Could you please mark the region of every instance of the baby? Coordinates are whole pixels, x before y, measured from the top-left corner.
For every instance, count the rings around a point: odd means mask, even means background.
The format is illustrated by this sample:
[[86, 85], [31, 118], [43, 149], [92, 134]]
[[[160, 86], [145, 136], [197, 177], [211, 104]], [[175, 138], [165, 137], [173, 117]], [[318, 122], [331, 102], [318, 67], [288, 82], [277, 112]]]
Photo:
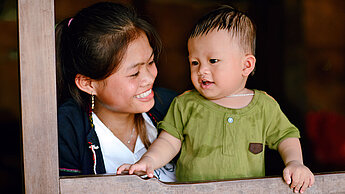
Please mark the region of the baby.
[[150, 147], [140, 161], [133, 165], [125, 164], [118, 168], [117, 174], [127, 169], [131, 175], [134, 171], [145, 171], [149, 177], [153, 177], [153, 170], [163, 166], [181, 152], [177, 162], [176, 173], [178, 181], [192, 181], [221, 180], [233, 178], [261, 177], [265, 175], [264, 150], [266, 145], [271, 149], [278, 150], [286, 166], [283, 172], [283, 177], [286, 183], [291, 185], [295, 192], [303, 192], [314, 183], [314, 175], [303, 163], [298, 129], [290, 123], [275, 100], [264, 92], [245, 88], [248, 76], [253, 72], [256, 60], [254, 56], [255, 48], [255, 28], [251, 20], [243, 13], [229, 6], [222, 6], [200, 19], [193, 29], [189, 37], [188, 46], [191, 77], [195, 90], [189, 91], [175, 98], [164, 120], [158, 124], [163, 131]]

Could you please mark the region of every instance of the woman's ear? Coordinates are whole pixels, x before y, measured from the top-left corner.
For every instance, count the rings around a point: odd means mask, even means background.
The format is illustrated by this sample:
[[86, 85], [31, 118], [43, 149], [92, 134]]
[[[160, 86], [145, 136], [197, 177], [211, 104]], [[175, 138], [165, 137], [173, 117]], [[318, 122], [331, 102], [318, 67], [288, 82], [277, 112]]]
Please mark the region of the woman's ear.
[[246, 55], [244, 60], [243, 67], [242, 75], [247, 77], [248, 76], [252, 73], [255, 67], [256, 60], [255, 56], [254, 56], [250, 54], [248, 55]]
[[80, 90], [89, 94], [95, 94], [95, 90], [93, 82], [95, 82], [92, 79], [86, 76], [79, 74], [77, 74], [75, 78], [75, 83], [76, 85]]

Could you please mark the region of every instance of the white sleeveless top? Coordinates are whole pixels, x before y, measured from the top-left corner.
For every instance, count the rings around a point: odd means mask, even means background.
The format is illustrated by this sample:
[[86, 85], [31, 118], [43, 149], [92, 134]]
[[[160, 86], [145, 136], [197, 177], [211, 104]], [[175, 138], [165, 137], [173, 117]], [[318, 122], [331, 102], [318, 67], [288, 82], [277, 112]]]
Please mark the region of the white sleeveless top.
[[[101, 148], [106, 171], [106, 173], [116, 173], [118, 167], [124, 163], [133, 164], [139, 160], [147, 150], [144, 145], [139, 136], [139, 134], [137, 138], [135, 148], [133, 152], [116, 137], [101, 121], [96, 114], [92, 113], [93, 121], [95, 128], [95, 130], [99, 140]], [[161, 181], [166, 182], [172, 182], [176, 181], [175, 170], [175, 164], [169, 163], [161, 168], [154, 171], [155, 176]], [[142, 113], [143, 118], [144, 118], [148, 136], [150, 142], [152, 143], [157, 137], [158, 132], [156, 128], [146, 113]]]

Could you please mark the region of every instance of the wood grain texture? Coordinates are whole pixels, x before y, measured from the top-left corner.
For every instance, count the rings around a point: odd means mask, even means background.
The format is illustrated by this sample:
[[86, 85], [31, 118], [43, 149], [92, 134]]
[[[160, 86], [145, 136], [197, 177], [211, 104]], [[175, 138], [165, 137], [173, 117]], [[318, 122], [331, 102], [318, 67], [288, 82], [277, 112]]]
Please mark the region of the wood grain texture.
[[[263, 194], [272, 193], [276, 194], [293, 193], [291, 189], [284, 183], [281, 177], [266, 178], [258, 179], [252, 179], [234, 180], [214, 182], [202, 183], [178, 184], [165, 184], [155, 179], [144, 180], [135, 175], [122, 175], [118, 176], [114, 175], [104, 175], [102, 176], [64, 177], [60, 179], [60, 190], [61, 194], [74, 194], [81, 193], [85, 194], [90, 193], [166, 193], [236, 193], [240, 194], [244, 193], [249, 194]], [[331, 194], [336, 194], [345, 193], [345, 172], [341, 173], [315, 175], [316, 180], [314, 185], [304, 193], [322, 194], [326, 193]]]
[[25, 193], [59, 193], [58, 160], [57, 127], [56, 81], [55, 70], [55, 52], [54, 17], [54, 0], [18, 0], [18, 19], [19, 41], [20, 77], [22, 131], [23, 151], [24, 173]]

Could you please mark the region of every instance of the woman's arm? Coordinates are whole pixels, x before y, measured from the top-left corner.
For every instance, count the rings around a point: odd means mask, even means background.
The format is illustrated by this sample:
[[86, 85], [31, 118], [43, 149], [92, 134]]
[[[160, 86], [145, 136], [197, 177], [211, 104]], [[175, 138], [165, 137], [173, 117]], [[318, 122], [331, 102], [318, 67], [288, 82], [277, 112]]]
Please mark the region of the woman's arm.
[[59, 159], [59, 170], [60, 176], [78, 175], [82, 174], [82, 169], [79, 161], [80, 155], [80, 148], [78, 145], [78, 139], [72, 119], [69, 116], [68, 112], [64, 110], [60, 110], [58, 114], [58, 137]]
[[[91, 142], [95, 145], [99, 145], [98, 139], [96, 134], [94, 130], [90, 127], [89, 119], [87, 113], [80, 108], [77, 103], [73, 100], [69, 100], [58, 108], [58, 138], [59, 156], [59, 160], [60, 176], [77, 175], [84, 174], [94, 174], [95, 172], [94, 168], [95, 166], [93, 153], [90, 148], [89, 142]], [[94, 153], [97, 157], [97, 173], [101, 174], [105, 173], [105, 169], [102, 155], [100, 146], [98, 150], [97, 148]]]

